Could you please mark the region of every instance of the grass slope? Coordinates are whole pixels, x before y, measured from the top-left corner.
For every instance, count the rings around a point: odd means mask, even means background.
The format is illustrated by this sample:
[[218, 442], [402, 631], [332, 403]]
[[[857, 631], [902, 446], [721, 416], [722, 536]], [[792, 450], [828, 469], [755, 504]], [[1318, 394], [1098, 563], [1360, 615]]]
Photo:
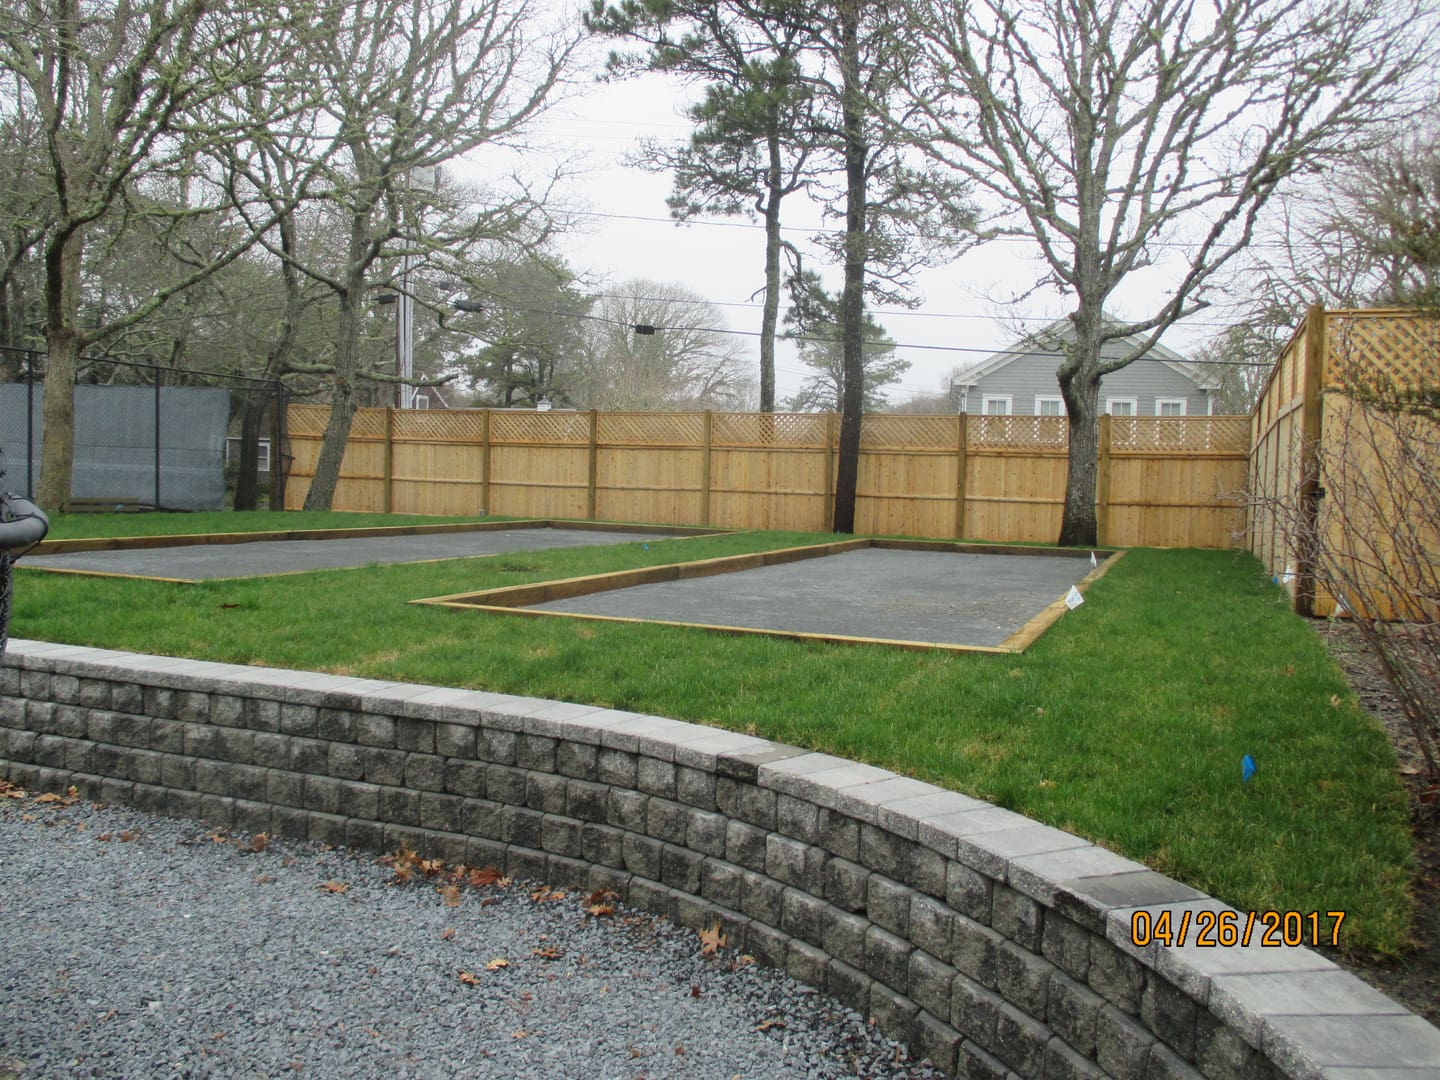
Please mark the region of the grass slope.
[[[748, 533], [553, 551], [185, 586], [20, 572], [16, 579], [13, 635], [49, 640], [542, 696], [659, 714], [735, 729], [863, 760], [984, 798], [1091, 839], [1246, 909], [1346, 910], [1341, 946], [1390, 954], [1404, 949], [1409, 929], [1409, 840], [1393, 756], [1381, 730], [1363, 714], [1313, 631], [1291, 613], [1252, 557], [1236, 552], [1135, 550], [1091, 588], [1086, 605], [1068, 614], [1023, 656], [944, 654], [796, 642], [671, 628], [450, 611], [406, 605], [413, 598], [820, 541], [818, 534]], [[88, 532], [162, 519], [151, 516], [87, 517]], [[1241, 783], [1241, 757], [1250, 752], [1260, 765], [1257, 778]], [[196, 517], [184, 515], [175, 531], [195, 531]], [[314, 526], [286, 513], [284, 527]]]

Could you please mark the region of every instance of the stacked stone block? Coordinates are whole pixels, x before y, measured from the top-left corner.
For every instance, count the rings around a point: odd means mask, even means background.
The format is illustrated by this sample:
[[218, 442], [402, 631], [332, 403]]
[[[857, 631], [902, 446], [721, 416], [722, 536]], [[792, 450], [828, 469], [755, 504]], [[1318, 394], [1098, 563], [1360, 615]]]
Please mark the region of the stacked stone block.
[[[1221, 909], [1214, 900], [1085, 841], [991, 805], [866, 765], [665, 718], [504, 695], [152, 657], [14, 641], [0, 680], [0, 774], [25, 787], [61, 791], [74, 784], [85, 796], [251, 832], [268, 832], [381, 852], [400, 849], [557, 885], [611, 889], [625, 901], [697, 930], [718, 922], [732, 946], [833, 995], [957, 1076], [1007, 1080], [1013, 1077], [1256, 1080], [1278, 1076], [1415, 1079], [1440, 1061], [1440, 1033], [1306, 949], [1136, 949], [1128, 936], [1133, 909]], [[1387, 1032], [1385, 1043], [1358, 1036], [1378, 1024]]]

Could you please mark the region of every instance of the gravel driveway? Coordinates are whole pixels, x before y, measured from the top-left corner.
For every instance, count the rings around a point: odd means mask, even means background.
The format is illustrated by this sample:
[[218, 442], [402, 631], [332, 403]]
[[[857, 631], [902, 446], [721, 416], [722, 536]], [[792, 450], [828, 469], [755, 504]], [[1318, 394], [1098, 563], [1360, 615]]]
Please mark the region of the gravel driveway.
[[697, 934], [627, 909], [587, 914], [587, 898], [525, 883], [456, 886], [415, 866], [410, 884], [397, 885], [395, 869], [371, 856], [277, 840], [261, 846], [187, 822], [119, 809], [0, 796], [0, 1080], [16, 1077], [574, 1077], [579, 1078], [940, 1077], [840, 1004], [723, 948], [708, 958]]

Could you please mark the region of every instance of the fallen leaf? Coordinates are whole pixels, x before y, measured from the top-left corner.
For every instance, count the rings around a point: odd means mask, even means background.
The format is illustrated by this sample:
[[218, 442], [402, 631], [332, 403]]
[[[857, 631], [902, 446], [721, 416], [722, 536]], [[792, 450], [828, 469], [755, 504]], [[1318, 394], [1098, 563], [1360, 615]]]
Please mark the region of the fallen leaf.
[[324, 883], [319, 887], [325, 891], [336, 894], [344, 894], [349, 888], [349, 883], [333, 880], [331, 880]]
[[441, 940], [453, 940], [456, 936], [457, 932], [455, 928], [451, 927], [442, 931], [440, 935]]
[[438, 887], [437, 891], [442, 895], [445, 906], [450, 907], [458, 907], [461, 903], [461, 896], [459, 887], [455, 885], [446, 885], [448, 886]]
[[421, 862], [420, 866], [422, 870], [427, 877], [434, 876], [440, 873], [444, 867], [444, 863], [442, 860], [434, 859], [432, 860], [425, 860]]
[[495, 971], [503, 969], [509, 966], [508, 960], [501, 958], [496, 958], [491, 960], [485, 965], [487, 971]]
[[512, 1039], [522, 1039], [529, 1036], [533, 1033], [522, 1028], [514, 1030], [511, 1034]]
[[139, 829], [133, 829], [122, 832], [119, 837], [121, 842], [132, 842], [139, 839], [142, 834]]
[[717, 919], [708, 930], [696, 931], [701, 943], [701, 956], [706, 957], [714, 957], [720, 948], [724, 947], [727, 943], [727, 939], [720, 931], [720, 926]]
[[33, 801], [38, 804], [59, 804], [65, 806], [73, 805], [76, 800], [55, 793], [47, 792], [36, 797]]
[[263, 875], [258, 875], [253, 879], [255, 884], [266, 884], [271, 883], [275, 880], [272, 876], [261, 874]]
[[229, 842], [229, 836], [223, 831], [217, 831], [208, 834], [208, 838], [215, 844], [223, 844]]
[[752, 1029], [757, 1032], [763, 1032], [773, 1029], [784, 1029], [788, 1026], [784, 1020], [773, 1019], [764, 1021]]
[[690, 996], [695, 999], [698, 999], [702, 997], [702, 993], [701, 988], [697, 985], [692, 984], [690, 988]]
[[495, 867], [484, 867], [470, 870], [468, 877], [469, 885], [476, 888], [494, 885], [508, 885], [511, 879], [504, 877]]
[[267, 849], [270, 838], [269, 834], [263, 833], [255, 834], [249, 843], [241, 846], [241, 850], [247, 851], [253, 853], [262, 853]]
[[76, 827], [78, 832], [83, 832], [88, 830], [88, 826], [86, 822], [80, 821], [82, 822], [78, 822]]
[[475, 986], [479, 985], [480, 980], [478, 976], [470, 972], [461, 970], [458, 975], [458, 978], [461, 983], [470, 986]]
[[536, 957], [547, 960], [554, 960], [563, 957], [563, 950], [557, 947], [551, 946], [546, 947], [533, 949], [530, 952]]
[[0, 781], [0, 797], [11, 798], [26, 798], [28, 793], [19, 787], [8, 781]]
[[568, 894], [564, 891], [552, 889], [548, 886], [543, 886], [530, 894], [532, 901], [543, 903], [563, 900]]

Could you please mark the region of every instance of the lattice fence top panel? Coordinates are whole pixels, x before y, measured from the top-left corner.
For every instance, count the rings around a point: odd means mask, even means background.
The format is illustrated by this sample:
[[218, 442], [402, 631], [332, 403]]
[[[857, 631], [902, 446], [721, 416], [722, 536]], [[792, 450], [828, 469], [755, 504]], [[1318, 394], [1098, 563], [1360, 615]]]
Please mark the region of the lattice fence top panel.
[[1111, 417], [1111, 449], [1122, 451], [1194, 451], [1231, 452], [1241, 455], [1248, 454], [1250, 442], [1250, 419], [1246, 416], [1211, 417]]
[[1393, 382], [1402, 390], [1440, 384], [1440, 319], [1411, 312], [1331, 312], [1328, 318], [1328, 358], [1326, 384], [1339, 387], [1357, 378], [1364, 386], [1377, 376]]
[[967, 440], [969, 446], [978, 448], [1068, 449], [1068, 422], [1066, 417], [978, 415], [969, 418]]
[[704, 439], [704, 415], [695, 413], [597, 413], [597, 442], [607, 445], [646, 446], [693, 446], [700, 449]]
[[562, 412], [513, 412], [496, 410], [491, 415], [490, 435], [492, 443], [562, 444], [588, 445], [589, 440], [589, 422], [587, 414]]
[[827, 442], [827, 414], [747, 414], [715, 413], [712, 422], [712, 445], [744, 447], [760, 447], [775, 446], [824, 448]]
[[396, 439], [435, 442], [478, 443], [482, 441], [484, 430], [484, 412], [479, 410], [397, 410], [393, 414], [393, 434]]
[[287, 409], [286, 424], [288, 434], [293, 437], [317, 437], [322, 435], [330, 414], [330, 407], [307, 404], [290, 404]]
[[862, 450], [956, 450], [958, 442], [958, 420], [955, 416], [897, 415], [872, 414], [863, 417], [861, 441]]

